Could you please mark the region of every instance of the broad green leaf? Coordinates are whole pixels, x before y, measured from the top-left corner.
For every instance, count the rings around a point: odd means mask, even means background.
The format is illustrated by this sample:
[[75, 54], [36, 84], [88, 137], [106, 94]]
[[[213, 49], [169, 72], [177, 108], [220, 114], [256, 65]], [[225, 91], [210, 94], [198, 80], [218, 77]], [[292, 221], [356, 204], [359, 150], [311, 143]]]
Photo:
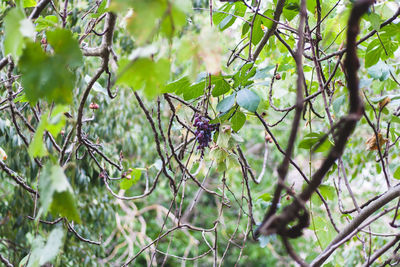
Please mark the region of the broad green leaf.
[[[245, 13], [247, 7], [241, 2], [237, 2], [233, 4], [227, 3], [220, 8], [221, 12], [215, 12], [213, 15], [213, 21], [215, 25], [218, 25], [218, 28], [222, 31], [223, 31], [233, 25], [233, 24], [236, 20], [237, 17], [243, 17]], [[232, 9], [233, 6], [233, 11]]]
[[378, 38], [374, 39], [368, 44], [365, 56], [365, 67], [369, 68], [377, 63], [378, 63], [379, 59], [385, 60], [393, 56], [395, 52], [399, 46], [399, 41], [396, 39], [392, 39], [392, 37], [396, 37], [396, 35], [392, 35], [391, 31], [385, 32], [387, 29], [385, 26], [383, 29], [384, 33], [381, 34], [379, 40]]
[[387, 79], [389, 77], [390, 73], [390, 67], [382, 61], [380, 60], [379, 62], [368, 69], [368, 73], [373, 79], [383, 81]]
[[252, 63], [247, 63], [240, 68], [238, 72], [236, 72], [233, 76], [234, 83], [233, 87], [236, 88], [240, 86], [244, 86], [243, 87], [251, 84], [255, 82], [251, 80], [248, 80], [252, 78], [256, 75], [257, 69], [252, 67], [255, 65]]
[[[265, 28], [270, 29], [272, 27], [273, 23], [274, 22], [265, 18], [262, 19], [262, 24], [263, 24]], [[267, 16], [268, 17], [273, 19], [274, 17], [274, 10], [270, 9], [269, 9], [265, 11], [263, 15]]]
[[130, 174], [126, 175], [128, 176], [122, 180], [120, 184], [120, 188], [124, 190], [127, 190], [131, 188], [132, 186], [132, 185], [136, 184], [139, 180], [141, 176], [141, 170], [136, 168], [132, 170]]
[[211, 82], [215, 85], [212, 91], [212, 96], [217, 97], [222, 95], [230, 91], [230, 86], [228, 82], [223, 78], [218, 80], [214, 81]]
[[283, 14], [285, 18], [289, 21], [291, 21], [298, 13], [299, 15], [299, 2], [296, 0], [289, 0], [288, 2], [287, 0], [283, 9]]
[[219, 10], [222, 12], [214, 12], [213, 15], [213, 24], [218, 25], [218, 28], [222, 31], [229, 27], [234, 23], [235, 19], [235, 17], [229, 14], [231, 9], [232, 9], [233, 5], [232, 3], [225, 3], [224, 5], [219, 8]]
[[146, 96], [151, 99], [160, 94], [163, 86], [165, 85], [169, 78], [170, 72], [170, 63], [168, 59], [162, 58], [157, 61], [153, 61], [152, 59], [148, 58], [136, 58], [133, 62], [126, 59], [120, 61], [120, 67], [118, 71], [118, 77], [117, 84], [125, 85], [132, 88], [135, 92], [136, 90], [143, 89]]
[[45, 53], [39, 43], [28, 42], [20, 59], [19, 65], [22, 75], [22, 83], [27, 97], [31, 104], [35, 104], [38, 100], [43, 98], [50, 102], [61, 103], [71, 103], [73, 98], [72, 93], [75, 85], [76, 75], [72, 72], [71, 68], [77, 67], [82, 64], [82, 55], [77, 41], [72, 37], [72, 33], [65, 29], [59, 29], [47, 33], [49, 43], [53, 48], [55, 53], [51, 55]]
[[310, 133], [306, 135], [305, 135], [303, 139], [300, 142], [298, 146], [300, 148], [306, 149], [310, 149], [319, 141], [322, 136], [321, 133]]
[[97, 10], [96, 13], [94, 13], [90, 14], [90, 17], [93, 18], [97, 18], [104, 14], [106, 12], [107, 8], [106, 9], [107, 3], [106, 1], [102, 1]]
[[245, 36], [248, 32], [250, 28], [250, 25], [248, 23], [244, 23], [242, 27], [242, 34], [241, 36], [242, 38], [245, 37]]
[[[300, 142], [298, 146], [299, 148], [306, 149], [310, 149], [314, 147], [314, 145], [317, 145], [321, 139], [323, 136], [324, 138], [325, 133], [321, 132], [314, 132], [306, 135]], [[328, 141], [328, 137], [323, 143], [319, 145], [315, 152], [324, 152], [329, 150], [331, 146], [331, 144], [329, 140]]]
[[194, 99], [204, 94], [207, 85], [207, 81], [203, 80], [203, 81], [196, 83], [192, 85], [183, 92], [183, 96], [185, 100], [189, 100]]
[[158, 32], [167, 37], [170, 38], [181, 30], [186, 22], [186, 13], [188, 5], [185, 1], [178, 1], [152, 0], [153, 1], [143, 0], [130, 1], [122, 0], [113, 0], [109, 8], [112, 11], [123, 12], [132, 8], [133, 12], [127, 19], [127, 25], [126, 27], [129, 33], [135, 37], [135, 41], [139, 44], [144, 44], [154, 38]]
[[29, 146], [28, 151], [31, 158], [42, 157], [46, 156], [48, 154], [43, 139], [44, 133], [47, 129], [55, 138], [57, 136], [65, 125], [65, 116], [62, 114], [68, 110], [68, 108], [64, 106], [56, 106], [52, 112], [50, 119], [49, 116], [49, 112], [47, 112], [41, 116], [40, 122], [36, 130], [32, 141]]
[[400, 124], [400, 118], [394, 115], [392, 115], [391, 118], [390, 122], [392, 123], [396, 123]]
[[229, 96], [224, 98], [224, 99], [217, 104], [216, 110], [223, 113], [228, 111], [229, 110], [234, 106], [235, 102], [235, 94], [233, 94]]
[[334, 100], [332, 104], [333, 108], [333, 109], [336, 115], [340, 110], [340, 109], [344, 104], [346, 100], [346, 96], [347, 95], [343, 94], [341, 95]]
[[242, 107], [251, 112], [255, 112], [260, 102], [260, 99], [258, 95], [252, 91], [251, 91], [248, 89], [241, 89], [237, 94], [237, 101], [238, 105]]
[[237, 110], [231, 119], [232, 126], [232, 130], [236, 132], [238, 132], [243, 126], [246, 120], [246, 117], [244, 113], [239, 110]]
[[322, 249], [326, 248], [332, 239], [335, 237], [336, 233], [331, 224], [327, 222], [324, 218], [317, 216], [315, 216], [312, 220], [310, 226], [312, 229], [314, 228], [315, 233], [318, 237], [318, 239], [322, 246]]
[[219, 114], [216, 118], [210, 121], [209, 123], [212, 124], [220, 123], [220, 124], [224, 122], [230, 118], [231, 118], [232, 115], [235, 110], [236, 109], [231, 109], [227, 112]]
[[49, 29], [49, 28], [53, 28], [57, 27], [58, 23], [58, 17], [54, 15], [50, 15], [45, 17], [39, 16], [35, 21], [36, 27], [36, 31], [38, 32]]
[[[103, 95], [108, 96], [108, 94], [107, 89], [102, 86], [97, 82], [96, 81], [93, 85], [92, 90], [103, 94]], [[89, 76], [90, 75], [85, 75], [85, 78], [84, 79], [87, 85], [91, 80], [93, 78]]]
[[25, 15], [21, 9], [17, 8], [14, 8], [9, 11], [4, 19], [5, 34], [4, 45], [4, 54], [6, 55], [10, 54], [16, 61], [22, 53], [22, 51], [24, 44], [24, 37], [20, 30], [21, 24], [19, 23], [25, 19]]
[[[264, 33], [261, 26], [263, 21], [261, 16], [259, 15], [258, 14], [254, 20], [254, 24], [251, 41], [253, 45], [257, 45], [261, 40], [264, 34]], [[249, 31], [248, 33], [248, 37], [250, 40], [251, 31]], [[251, 19], [252, 21], [252, 18]]]
[[[232, 16], [228, 14], [231, 9], [232, 9], [233, 5], [234, 4], [229, 3], [225, 3], [225, 4], [218, 9], [219, 10], [223, 12], [214, 12], [213, 15], [212, 20], [213, 18], [213, 24], [218, 25], [219, 29], [222, 30], [223, 30], [221, 25], [219, 24], [227, 18], [229, 18], [229, 20]], [[232, 23], [233, 25], [233, 22]]]
[[398, 167], [397, 167], [393, 175], [394, 178], [400, 180], [400, 166]]
[[169, 14], [167, 18], [163, 19], [161, 24], [160, 31], [164, 36], [170, 39], [175, 35], [180, 32], [182, 28], [186, 23], [186, 15], [176, 4], [172, 4]]
[[312, 0], [306, 0], [306, 2], [307, 10], [309, 11], [316, 16], [316, 11], [317, 13], [316, 6], [317, 8], [316, 1]]
[[56, 257], [60, 250], [63, 244], [64, 231], [60, 228], [54, 228], [51, 232], [47, 239], [47, 241], [45, 244], [43, 237], [38, 236], [33, 240], [32, 245], [32, 251], [29, 257], [29, 261], [27, 265], [29, 267], [43, 266], [45, 264], [52, 261]]
[[57, 30], [46, 32], [47, 40], [54, 50], [55, 54], [55, 59], [62, 61], [68, 66], [72, 68], [75, 68], [81, 65], [83, 61], [82, 53], [77, 40], [73, 36], [71, 31], [66, 29], [55, 29]]
[[43, 213], [45, 214], [49, 211], [56, 216], [66, 217], [68, 220], [72, 220], [78, 223], [82, 222], [81, 221], [75, 200], [72, 188], [69, 183], [67, 178], [64, 173], [64, 170], [60, 166], [47, 163], [44, 167], [41, 173], [39, 181], [39, 188], [41, 208]]
[[380, 16], [376, 13], [372, 13], [367, 16], [367, 20], [371, 23], [372, 28], [377, 31], [379, 31], [381, 22], [381, 20]]
[[334, 200], [336, 196], [336, 192], [334, 187], [327, 185], [320, 185], [319, 188], [319, 190], [321, 194], [324, 198], [326, 200]]
[[267, 193], [265, 193], [261, 195], [256, 199], [260, 199], [266, 202], [268, 202], [273, 199], [272, 198], [271, 194]]
[[35, 7], [37, 4], [35, 0], [23, 0], [23, 6], [24, 8]]
[[168, 83], [162, 91], [164, 93], [171, 93], [175, 92], [179, 90], [183, 92], [184, 91], [191, 85], [188, 76], [184, 76], [184, 77], [170, 83]]

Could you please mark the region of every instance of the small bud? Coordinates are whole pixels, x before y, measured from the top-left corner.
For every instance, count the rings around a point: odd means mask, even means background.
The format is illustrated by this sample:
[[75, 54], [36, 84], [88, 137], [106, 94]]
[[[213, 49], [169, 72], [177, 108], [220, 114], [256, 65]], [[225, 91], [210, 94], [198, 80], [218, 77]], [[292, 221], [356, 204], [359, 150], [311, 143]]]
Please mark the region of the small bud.
[[90, 109], [95, 110], [99, 109], [99, 105], [97, 103], [93, 102], [91, 103], [90, 103], [89, 107]]
[[276, 81], [277, 80], [280, 80], [281, 78], [281, 76], [278, 72], [275, 76]]
[[47, 44], [47, 40], [44, 36], [41, 40], [41, 44], [46, 45]]
[[272, 137], [267, 133], [265, 137], [265, 141], [268, 143], [272, 143], [273, 141]]
[[64, 130], [61, 130], [60, 134], [62, 135], [60, 136], [64, 136], [65, 132]]

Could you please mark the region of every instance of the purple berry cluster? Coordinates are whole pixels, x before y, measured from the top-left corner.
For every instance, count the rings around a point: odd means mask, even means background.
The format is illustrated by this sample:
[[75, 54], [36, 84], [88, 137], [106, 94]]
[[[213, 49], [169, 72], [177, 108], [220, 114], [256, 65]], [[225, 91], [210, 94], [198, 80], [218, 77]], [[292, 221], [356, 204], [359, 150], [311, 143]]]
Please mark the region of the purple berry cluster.
[[205, 117], [201, 116], [201, 115], [196, 113], [195, 116], [194, 123], [193, 125], [197, 128], [195, 131], [195, 135], [197, 140], [199, 144], [197, 148], [197, 149], [202, 150], [202, 155], [204, 152], [204, 148], [208, 147], [209, 143], [212, 139], [212, 132], [216, 130], [218, 128], [218, 124], [209, 124], [209, 120]]

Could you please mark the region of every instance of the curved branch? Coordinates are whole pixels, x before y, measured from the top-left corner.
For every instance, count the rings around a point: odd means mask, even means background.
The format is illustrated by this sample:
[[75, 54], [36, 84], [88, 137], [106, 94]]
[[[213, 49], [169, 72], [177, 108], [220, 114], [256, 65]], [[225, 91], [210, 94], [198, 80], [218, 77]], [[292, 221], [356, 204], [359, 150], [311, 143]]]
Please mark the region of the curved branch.
[[340, 242], [350, 234], [371, 215], [379, 209], [394, 199], [400, 196], [400, 186], [398, 185], [388, 191], [378, 199], [370, 204], [359, 213], [331, 242], [323, 252], [315, 259], [313, 261], [311, 265], [314, 266], [319, 266], [335, 251], [330, 249]]
[[[348, 24], [347, 43], [347, 55], [345, 61], [346, 76], [348, 85], [350, 102], [349, 115], [344, 120], [337, 134], [338, 138], [334, 146], [331, 150], [319, 169], [314, 174], [310, 182], [299, 196], [299, 200], [294, 202], [290, 205], [285, 207], [281, 215], [275, 215], [276, 209], [270, 209], [264, 219], [263, 222], [257, 230], [258, 234], [267, 235], [271, 233], [276, 233], [292, 237], [298, 237], [302, 235], [302, 230], [309, 225], [304, 207], [304, 202], [308, 201], [321, 183], [323, 178], [335, 162], [342, 154], [348, 139], [355, 128], [358, 121], [361, 117], [363, 113], [363, 104], [359, 94], [359, 83], [357, 75], [359, 64], [356, 48], [357, 47], [356, 38], [359, 32], [359, 22], [361, 17], [375, 1], [373, 0], [359, 0], [354, 4]], [[288, 224], [297, 218], [299, 218], [298, 224], [288, 229]], [[280, 192], [275, 192], [274, 199], [276, 203], [279, 199]], [[277, 189], [282, 188], [278, 185]]]

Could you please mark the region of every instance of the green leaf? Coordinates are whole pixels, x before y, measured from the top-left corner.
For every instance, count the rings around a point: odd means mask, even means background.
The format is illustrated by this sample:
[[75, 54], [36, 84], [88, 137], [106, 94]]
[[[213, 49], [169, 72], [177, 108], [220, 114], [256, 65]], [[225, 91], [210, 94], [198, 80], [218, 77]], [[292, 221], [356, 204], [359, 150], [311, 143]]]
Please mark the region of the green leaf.
[[366, 51], [365, 58], [365, 67], [370, 67], [376, 64], [379, 60], [381, 56], [382, 50], [380, 42], [378, 39], [374, 39], [368, 46]]
[[390, 73], [390, 67], [382, 61], [380, 60], [379, 62], [368, 69], [368, 73], [373, 79], [383, 81], [387, 79], [389, 77]]
[[36, 130], [32, 141], [29, 146], [28, 151], [29, 155], [33, 158], [39, 157], [43, 157], [47, 155], [47, 150], [44, 144], [43, 137], [46, 130], [50, 132], [54, 137], [58, 137], [57, 136], [65, 125], [65, 116], [62, 114], [69, 109], [65, 106], [56, 106], [52, 112], [50, 119], [49, 116], [49, 112], [47, 112], [41, 116], [40, 122]]
[[212, 96], [217, 97], [222, 95], [230, 91], [230, 86], [228, 82], [223, 78], [222, 78], [211, 82], [215, 85], [212, 91]]
[[[107, 89], [102, 86], [96, 81], [93, 85], [92, 90], [100, 93], [108, 97], [108, 94]], [[91, 80], [93, 78], [88, 75], [85, 75], [84, 79], [87, 85]]]
[[[306, 149], [310, 149], [314, 147], [318, 142], [319, 144], [320, 139], [325, 136], [325, 133], [321, 132], [314, 132], [306, 135], [300, 142], [298, 146], [299, 148]], [[331, 145], [330, 141], [327, 138], [323, 143], [319, 145], [315, 152], [322, 152], [327, 151], [330, 149]]]
[[77, 41], [73, 36], [71, 31], [66, 29], [55, 29], [57, 30], [46, 32], [47, 40], [54, 50], [55, 54], [55, 58], [54, 59], [62, 61], [68, 66], [72, 68], [75, 68], [79, 66], [83, 63], [83, 59], [81, 50]]
[[234, 106], [235, 102], [235, 94], [233, 94], [229, 96], [224, 98], [224, 99], [217, 104], [216, 110], [223, 113], [228, 111]]
[[268, 201], [272, 200], [272, 196], [268, 193], [265, 193], [261, 195], [256, 199], [260, 199], [266, 202], [270, 202]]
[[24, 8], [35, 7], [37, 4], [35, 0], [23, 0], [23, 6]]
[[379, 15], [375, 13], [372, 13], [367, 16], [367, 20], [371, 23], [372, 28], [377, 31], [379, 31], [381, 22], [381, 19]]
[[311, 12], [312, 14], [316, 15], [317, 9], [316, 11], [317, 4], [316, 6], [316, 1], [312, 0], [306, 0], [306, 2], [307, 10]]
[[126, 19], [127, 23], [126, 28], [130, 34], [132, 34], [135, 38], [135, 42], [140, 45], [150, 41], [157, 36], [157, 33], [161, 33], [164, 36], [170, 38], [181, 30], [186, 23], [186, 17], [185, 13], [188, 9], [189, 6], [187, 1], [173, 1], [169, 2], [164, 0], [151, 0], [153, 1], [143, 0], [128, 1], [124, 0], [112, 0], [109, 10], [121, 13], [131, 9], [135, 11]]
[[209, 123], [212, 124], [220, 123], [220, 124], [224, 122], [230, 118], [231, 118], [232, 115], [235, 110], [236, 109], [231, 109], [227, 112], [219, 114], [216, 118], [210, 121]]
[[149, 58], [136, 58], [133, 62], [126, 59], [120, 61], [120, 67], [118, 71], [118, 77], [117, 84], [125, 85], [132, 88], [135, 91], [140, 89], [144, 89], [144, 92], [147, 98], [151, 99], [160, 94], [161, 94], [162, 90], [169, 78], [170, 72], [170, 63], [168, 59], [162, 58], [157, 61], [155, 61]]
[[[259, 15], [258, 14], [254, 20], [254, 24], [251, 41], [253, 45], [257, 45], [261, 40], [264, 34], [264, 33], [261, 27], [262, 21], [262, 17]], [[251, 31], [249, 31], [248, 36], [250, 40]], [[249, 19], [252, 20], [252, 17]]]
[[57, 27], [58, 23], [58, 17], [54, 15], [48, 15], [50, 16], [43, 17], [41, 16], [37, 18], [35, 22], [36, 26], [36, 31], [39, 32], [46, 30], [50, 28], [54, 28]]
[[346, 96], [347, 95], [343, 94], [341, 95], [334, 100], [332, 105], [333, 107], [333, 109], [336, 115], [340, 110], [341, 106], [345, 103], [346, 97]]
[[320, 185], [319, 188], [319, 190], [321, 194], [324, 198], [324, 199], [329, 200], [334, 200], [336, 196], [336, 192], [334, 187], [327, 185]]
[[395, 123], [399, 123], [400, 125], [400, 118], [394, 115], [392, 115], [391, 118], [390, 122]]
[[82, 63], [82, 55], [77, 41], [72, 37], [72, 33], [65, 29], [59, 29], [47, 33], [49, 43], [53, 48], [55, 53], [51, 56], [45, 53], [38, 43], [29, 42], [24, 50], [20, 60], [19, 65], [22, 75], [22, 83], [26, 94], [31, 104], [35, 104], [40, 99], [44, 98], [50, 102], [61, 103], [71, 103], [73, 98], [72, 93], [75, 85], [76, 75], [72, 72], [71, 68], [80, 66]]
[[400, 180], [400, 165], [395, 171], [393, 175], [394, 178]]
[[255, 65], [252, 63], [247, 63], [241, 67], [238, 72], [236, 72], [233, 76], [234, 83], [233, 87], [236, 88], [240, 86], [240, 85], [243, 86], [243, 87], [251, 84], [255, 82], [248, 79], [250, 79], [256, 75], [257, 69], [252, 67]]
[[222, 31], [230, 26], [234, 23], [234, 19], [230, 25], [229, 24], [233, 17], [232, 15], [226, 14], [232, 9], [233, 5], [232, 3], [225, 3], [224, 5], [219, 8], [219, 10], [222, 12], [214, 12], [212, 18], [213, 20], [213, 24], [218, 25], [218, 28]]
[[232, 126], [232, 130], [236, 132], [238, 132], [243, 126], [246, 120], [246, 117], [244, 113], [238, 110], [237, 110], [231, 119]]
[[21, 21], [25, 19], [25, 14], [20, 8], [14, 8], [9, 11], [4, 19], [5, 34], [4, 45], [4, 55], [10, 54], [16, 61], [22, 53], [24, 42], [24, 37], [20, 30], [21, 25]]
[[324, 218], [317, 216], [315, 216], [312, 221], [311, 225], [310, 226], [314, 228], [315, 233], [318, 237], [318, 239], [323, 249], [328, 246], [331, 240], [335, 237], [336, 233], [331, 224], [327, 222]]
[[204, 94], [204, 91], [207, 85], [207, 81], [205, 80], [202, 81], [194, 84], [193, 84], [183, 92], [184, 101], [185, 100], [189, 100], [194, 99]]
[[179, 91], [184, 91], [191, 86], [190, 81], [187, 75], [183, 77], [170, 83], [168, 83], [162, 91], [162, 93], [171, 93]]
[[46, 244], [44, 244], [44, 240], [42, 236], [37, 236], [32, 243], [32, 251], [29, 257], [28, 267], [41, 266], [52, 261], [56, 257], [60, 250], [63, 244], [64, 231], [60, 228], [54, 228], [51, 232], [47, 239]]
[[288, 0], [290, 1], [286, 1], [283, 11], [283, 14], [285, 18], [289, 21], [291, 21], [298, 13], [299, 15], [299, 4], [297, 0]]
[[180, 32], [182, 28], [186, 23], [186, 16], [185, 12], [174, 3], [176, 2], [172, 2], [172, 4], [170, 10], [166, 19], [163, 19], [161, 24], [160, 31], [161, 34], [170, 39], [176, 34]]
[[251, 91], [247, 89], [241, 89], [237, 94], [237, 101], [238, 105], [242, 107], [251, 112], [255, 112], [260, 102], [260, 99], [258, 95], [252, 91]]
[[132, 185], [136, 184], [139, 180], [141, 176], [141, 170], [139, 169], [133, 169], [129, 175], [128, 173], [128, 178], [125, 178], [121, 181], [120, 186], [121, 189], [126, 190], [130, 189], [132, 186]]
[[44, 167], [40, 176], [39, 183], [39, 188], [41, 208], [42, 212], [45, 214], [49, 211], [56, 216], [66, 217], [68, 220], [72, 220], [80, 224], [81, 220], [77, 208], [74, 197], [73, 191], [63, 170], [60, 166], [47, 163]]

